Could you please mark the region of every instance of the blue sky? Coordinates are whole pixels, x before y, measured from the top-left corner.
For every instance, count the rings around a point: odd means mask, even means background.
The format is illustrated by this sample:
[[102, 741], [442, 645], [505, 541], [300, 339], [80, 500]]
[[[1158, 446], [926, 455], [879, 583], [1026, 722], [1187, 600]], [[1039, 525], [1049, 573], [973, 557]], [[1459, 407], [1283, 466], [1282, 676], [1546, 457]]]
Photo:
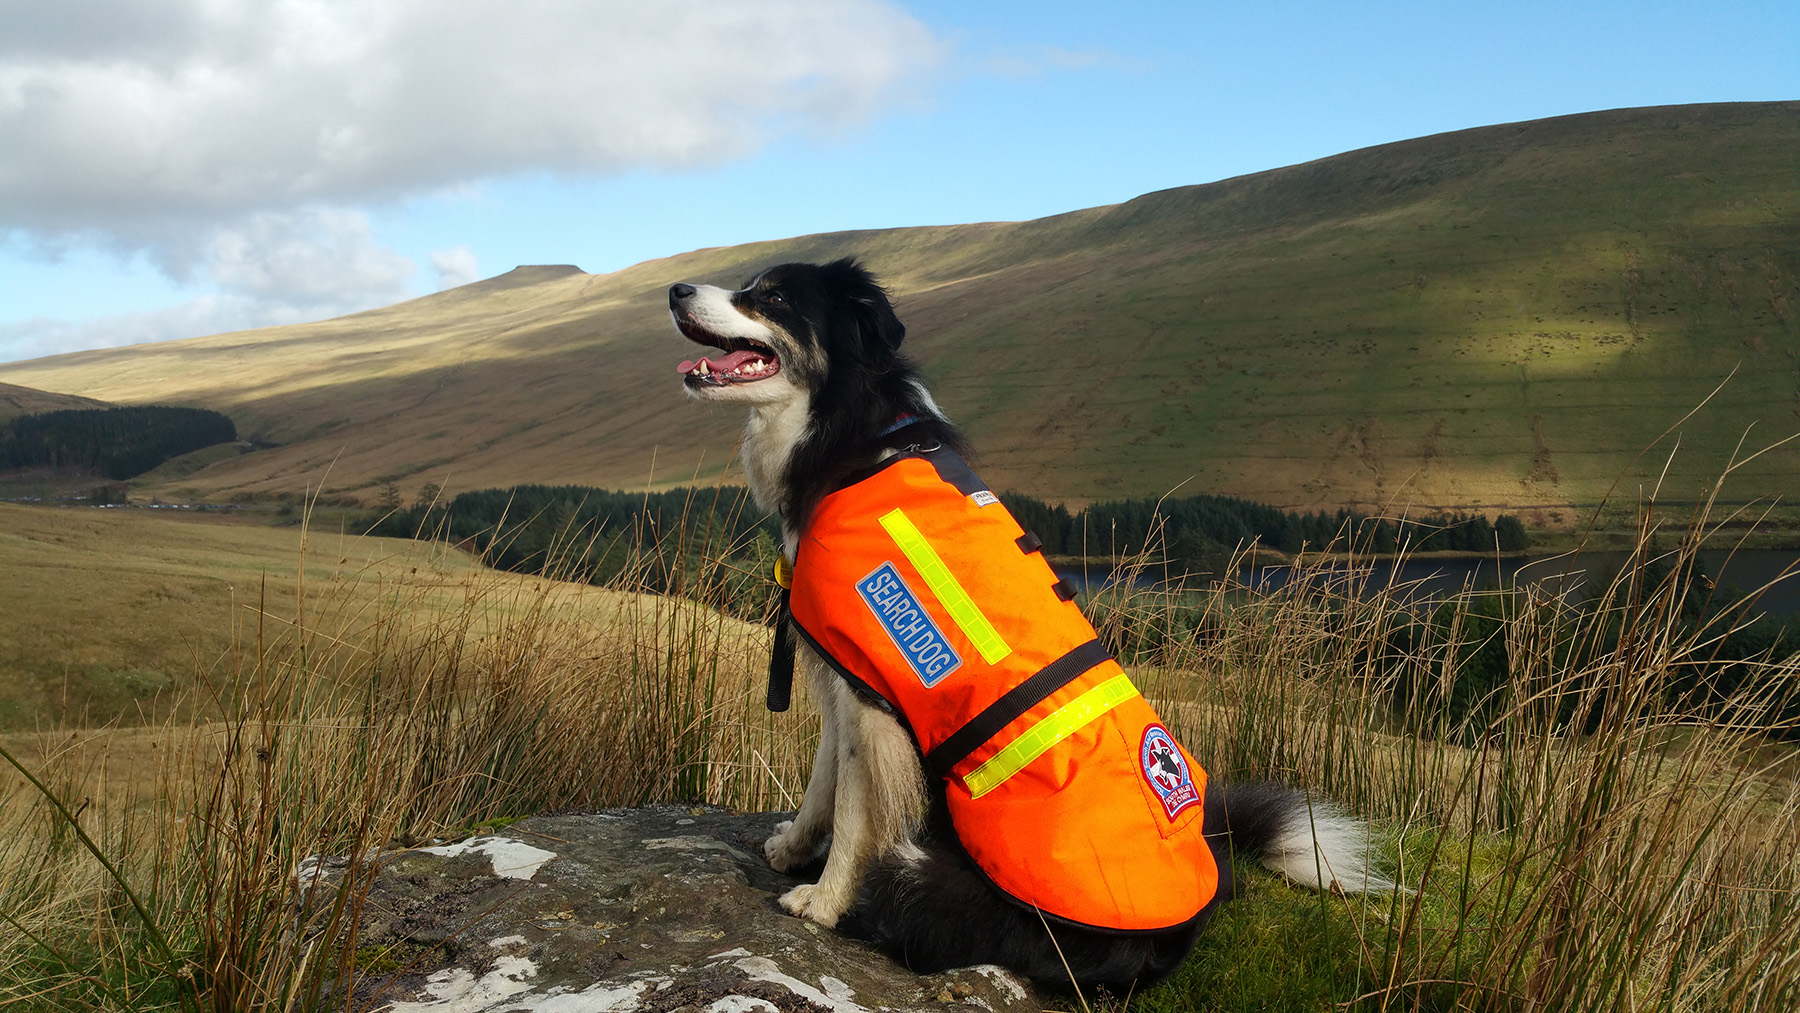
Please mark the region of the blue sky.
[[533, 263], [573, 263], [595, 272], [701, 247], [832, 230], [1031, 218], [1463, 127], [1627, 106], [1800, 98], [1800, 4], [1090, 3], [661, 0], [655, 3], [452, 0], [286, 0], [238, 5], [179, 0], [42, 4], [0, 1], [0, 361], [137, 340], [156, 340], [337, 315]]

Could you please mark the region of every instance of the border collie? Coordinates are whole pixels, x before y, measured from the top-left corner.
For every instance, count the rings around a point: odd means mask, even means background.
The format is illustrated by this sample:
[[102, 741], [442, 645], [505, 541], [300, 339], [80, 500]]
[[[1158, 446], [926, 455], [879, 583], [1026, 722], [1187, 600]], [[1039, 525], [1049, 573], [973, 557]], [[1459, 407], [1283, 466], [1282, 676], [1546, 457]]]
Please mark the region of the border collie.
[[[895, 717], [867, 701], [803, 642], [797, 654], [823, 718], [818, 752], [801, 807], [764, 845], [768, 861], [777, 871], [802, 870], [826, 853], [819, 881], [795, 887], [779, 900], [788, 912], [875, 942], [921, 973], [982, 963], [1002, 964], [1040, 980], [1120, 985], [1153, 981], [1179, 966], [1215, 903], [1231, 894], [1231, 852], [1251, 856], [1302, 885], [1353, 891], [1393, 889], [1369, 867], [1364, 825], [1288, 789], [1259, 783], [1208, 788], [1204, 823], [1220, 872], [1215, 901], [1188, 925], [1158, 933], [1123, 934], [1055, 925], [995, 890], [962, 852], [922, 773], [918, 748]], [[846, 258], [824, 265], [786, 263], [763, 270], [737, 291], [682, 282], [668, 291], [675, 326], [707, 353], [679, 365], [687, 394], [701, 401], [741, 403], [750, 409], [741, 453], [754, 498], [781, 517], [785, 552], [790, 560], [820, 499], [908, 446], [935, 442], [964, 454], [964, 438], [942, 413], [900, 348], [905, 331], [882, 287], [857, 262]]]

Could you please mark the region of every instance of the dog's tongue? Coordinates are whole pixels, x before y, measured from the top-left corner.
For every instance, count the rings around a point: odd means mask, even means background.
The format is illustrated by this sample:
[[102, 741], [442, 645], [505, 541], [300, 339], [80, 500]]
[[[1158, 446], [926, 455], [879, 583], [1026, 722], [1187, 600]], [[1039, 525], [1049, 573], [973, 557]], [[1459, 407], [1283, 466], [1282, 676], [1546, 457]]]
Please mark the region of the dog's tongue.
[[702, 363], [706, 363], [711, 372], [729, 372], [750, 361], [765, 357], [747, 349], [729, 353], [716, 361], [708, 357], [693, 361], [684, 361], [679, 365], [678, 372], [684, 375], [690, 373]]

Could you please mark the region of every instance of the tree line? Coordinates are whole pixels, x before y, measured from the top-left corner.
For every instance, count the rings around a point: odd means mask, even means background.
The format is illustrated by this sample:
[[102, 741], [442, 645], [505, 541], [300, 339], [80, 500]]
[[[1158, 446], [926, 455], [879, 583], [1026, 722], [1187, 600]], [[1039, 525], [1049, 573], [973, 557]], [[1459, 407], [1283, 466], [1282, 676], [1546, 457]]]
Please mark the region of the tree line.
[[20, 416], [0, 425], [0, 470], [46, 467], [95, 469], [111, 480], [122, 480], [147, 472], [173, 457], [237, 438], [234, 423], [222, 413], [205, 409], [159, 406], [135, 406], [93, 409], [70, 409]]
[[[777, 520], [760, 512], [744, 487], [679, 488], [653, 493], [628, 493], [581, 486], [523, 485], [465, 492], [443, 501], [436, 485], [426, 484], [411, 506], [402, 506], [398, 489], [390, 482], [382, 496], [383, 514], [368, 527], [373, 535], [440, 538], [476, 551], [496, 568], [604, 583], [628, 570], [648, 589], [669, 590], [701, 579], [708, 558], [732, 571], [762, 576], [772, 562], [781, 535]], [[1173, 567], [1189, 573], [1219, 572], [1237, 548], [1255, 542], [1289, 552], [1339, 546], [1353, 536], [1360, 551], [1520, 551], [1530, 545], [1520, 521], [1508, 514], [1491, 523], [1479, 515], [1436, 516], [1417, 521], [1370, 518], [1347, 512], [1292, 513], [1247, 500], [1218, 496], [1113, 501], [1074, 511], [1014, 492], [999, 497], [1024, 528], [1039, 534], [1049, 555], [1122, 555], [1160, 548]]]
[[1172, 564], [1188, 564], [1193, 571], [1213, 570], [1237, 549], [1254, 543], [1288, 553], [1355, 548], [1358, 552], [1382, 554], [1447, 550], [1514, 553], [1530, 548], [1529, 536], [1516, 516], [1503, 514], [1491, 522], [1483, 514], [1434, 514], [1418, 519], [1377, 518], [1349, 511], [1299, 513], [1233, 497], [1202, 495], [1180, 498], [1115, 500], [1096, 504], [1075, 512], [1022, 494], [1004, 492], [1000, 498], [1024, 527], [1038, 534], [1048, 552], [1058, 555], [1134, 555], [1159, 545]]
[[756, 507], [745, 487], [679, 488], [653, 493], [628, 493], [581, 486], [524, 485], [464, 492], [446, 501], [428, 483], [411, 506], [393, 507], [394, 491], [383, 493], [389, 507], [367, 530], [374, 535], [444, 539], [479, 554], [492, 567], [596, 584], [614, 583], [624, 576], [629, 584], [653, 591], [693, 595], [749, 618], [760, 618], [772, 603], [766, 580], [778, 552], [779, 524]]

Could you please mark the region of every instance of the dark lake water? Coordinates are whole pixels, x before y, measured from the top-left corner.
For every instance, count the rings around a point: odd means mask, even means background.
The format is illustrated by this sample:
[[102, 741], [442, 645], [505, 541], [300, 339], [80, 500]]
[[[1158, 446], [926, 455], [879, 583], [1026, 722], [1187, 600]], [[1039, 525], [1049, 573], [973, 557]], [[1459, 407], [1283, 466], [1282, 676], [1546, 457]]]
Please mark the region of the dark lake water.
[[[1408, 585], [1408, 596], [1429, 599], [1446, 595], [1464, 588], [1535, 583], [1554, 591], [1579, 591], [1587, 582], [1608, 580], [1631, 561], [1630, 554], [1620, 551], [1592, 551], [1574, 557], [1409, 559], [1396, 568], [1392, 560], [1378, 560], [1358, 565], [1369, 570], [1367, 586], [1372, 592], [1395, 584]], [[1757, 549], [1736, 551], [1706, 550], [1698, 553], [1703, 566], [1721, 591], [1746, 594], [1769, 585], [1759, 598], [1759, 608], [1772, 618], [1786, 620], [1800, 614], [1800, 554], [1794, 550]], [[1238, 577], [1246, 585], [1262, 590], [1273, 590], [1285, 585], [1292, 575], [1291, 567], [1270, 565], [1241, 567]], [[1079, 588], [1098, 588], [1113, 579], [1112, 571], [1057, 566], [1057, 572]]]

